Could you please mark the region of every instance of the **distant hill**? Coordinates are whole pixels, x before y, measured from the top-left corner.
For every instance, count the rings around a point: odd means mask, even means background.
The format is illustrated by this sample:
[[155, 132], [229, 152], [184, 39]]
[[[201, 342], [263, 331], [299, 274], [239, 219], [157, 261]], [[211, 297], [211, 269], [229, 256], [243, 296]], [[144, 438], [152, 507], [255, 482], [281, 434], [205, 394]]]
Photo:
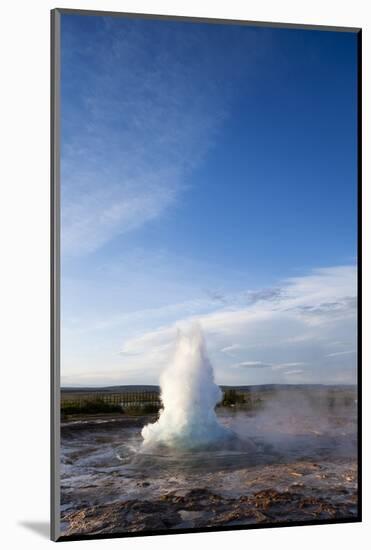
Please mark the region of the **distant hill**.
[[[345, 389], [356, 388], [356, 385], [344, 385], [306, 384], [263, 384], [261, 385], [250, 385], [232, 386], [222, 385], [220, 386], [223, 391], [232, 389], [243, 392], [245, 391], [254, 392], [281, 390], [300, 389], [304, 390], [317, 389]], [[62, 387], [60, 391], [71, 393], [75, 392], [82, 393], [87, 392], [108, 393], [141, 392], [146, 391], [159, 392], [161, 388], [157, 385], [119, 385], [115, 386], [93, 387], [85, 387]]]
[[75, 392], [97, 392], [101, 393], [108, 392], [115, 392], [119, 393], [128, 392], [156, 391], [159, 391], [159, 386], [155, 385], [118, 385], [116, 386], [109, 386], [99, 387], [89, 386], [83, 387], [85, 386], [67, 387], [61, 387], [61, 391], [70, 393]]
[[345, 389], [356, 388], [356, 385], [345, 385], [333, 384], [329, 385], [325, 384], [263, 384], [259, 385], [232, 386], [221, 386], [222, 390], [234, 389], [238, 391], [248, 391], [252, 392], [257, 391], [257, 392], [266, 391], [280, 390], [301, 389], [305, 390], [312, 389]]

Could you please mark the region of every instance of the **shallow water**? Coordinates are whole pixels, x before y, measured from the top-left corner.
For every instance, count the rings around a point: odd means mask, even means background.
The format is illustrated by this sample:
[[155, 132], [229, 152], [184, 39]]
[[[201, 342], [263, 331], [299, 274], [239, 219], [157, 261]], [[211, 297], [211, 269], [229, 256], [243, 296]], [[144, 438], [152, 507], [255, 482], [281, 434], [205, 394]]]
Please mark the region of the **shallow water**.
[[316, 519], [351, 518], [357, 515], [357, 491], [356, 418], [353, 410], [336, 411], [324, 418], [312, 413], [279, 416], [268, 414], [251, 415], [241, 412], [230, 412], [218, 409], [219, 421], [234, 430], [239, 436], [239, 448], [225, 448], [195, 452], [175, 452], [162, 448], [152, 452], [143, 452], [140, 433], [143, 425], [151, 420], [147, 417], [132, 418], [123, 416], [75, 420], [62, 424], [61, 469], [61, 506], [63, 535], [146, 531], [293, 521], [305, 521]]

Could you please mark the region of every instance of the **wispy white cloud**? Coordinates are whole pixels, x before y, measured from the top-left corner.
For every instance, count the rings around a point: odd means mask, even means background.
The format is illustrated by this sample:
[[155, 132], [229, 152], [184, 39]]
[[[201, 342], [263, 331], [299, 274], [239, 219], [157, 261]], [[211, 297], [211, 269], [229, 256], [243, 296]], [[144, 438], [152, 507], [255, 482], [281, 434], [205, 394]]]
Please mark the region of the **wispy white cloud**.
[[[233, 71], [236, 84], [241, 77], [235, 67], [224, 58], [222, 43], [209, 44], [195, 27], [185, 30], [178, 26], [143, 25], [133, 21], [119, 25], [107, 21], [101, 30], [100, 41], [96, 42], [94, 33], [85, 35], [82, 43], [65, 22], [62, 39], [68, 45], [62, 57], [64, 80], [69, 86], [68, 94], [62, 94], [62, 250], [65, 257], [80, 255], [95, 251], [117, 236], [125, 234], [155, 220], [175, 204], [186, 188], [190, 173], [200, 164], [212, 145], [228, 113], [230, 100], [235, 92], [227, 86], [219, 87], [220, 78], [227, 82]], [[251, 33], [244, 33], [239, 43], [228, 47], [239, 57], [242, 44], [249, 53], [249, 63], [243, 63], [245, 72], [255, 59], [256, 45]], [[75, 78], [83, 68], [83, 79]], [[156, 43], [161, 43], [161, 48], [152, 48]], [[221, 56], [215, 55], [220, 48]]]
[[350, 354], [355, 354], [356, 352], [356, 350], [349, 350], [345, 351], [341, 351], [330, 353], [325, 356], [329, 357], [337, 357]]
[[220, 350], [223, 353], [234, 356], [232, 355], [236, 354], [234, 353], [242, 349], [240, 345], [238, 344], [232, 344], [228, 346], [226, 346]]
[[[136, 380], [156, 382], [158, 375], [171, 358], [178, 326], [197, 318], [204, 329], [209, 350], [219, 383], [283, 382], [288, 377], [300, 376], [303, 382], [348, 383], [355, 380], [356, 362], [351, 353], [343, 353], [345, 345], [356, 346], [356, 317], [355, 300], [350, 299], [356, 295], [356, 268], [345, 266], [316, 270], [305, 276], [281, 282], [283, 292], [279, 302], [259, 301], [252, 304], [233, 308], [222, 306], [210, 312], [203, 310], [204, 304], [199, 303], [199, 309], [168, 324], [164, 323], [156, 328], [129, 338], [123, 343], [120, 368], [116, 363], [117, 373], [121, 372], [123, 382], [128, 379], [127, 370], [137, 374]], [[327, 310], [320, 305], [329, 302], [339, 303], [343, 305], [334, 315], [331, 307]], [[346, 364], [330, 360], [328, 356], [335, 358], [349, 357]], [[240, 368], [232, 368], [228, 353], [235, 354], [235, 364]], [[159, 308], [158, 319], [164, 320]], [[152, 322], [156, 324], [156, 316], [154, 312]], [[311, 308], [311, 314], [307, 315], [306, 308]], [[333, 352], [335, 344], [340, 348]]]
[[[270, 370], [276, 378], [281, 376], [307, 373], [309, 379], [330, 380], [334, 372], [332, 366], [326, 364], [325, 357], [335, 341], [342, 342], [356, 339], [355, 314], [355, 301], [348, 298], [355, 295], [356, 268], [346, 266], [317, 270], [306, 276], [288, 280], [282, 284], [283, 296], [279, 302], [260, 301], [248, 306], [230, 309], [223, 307], [214, 312], [197, 316], [206, 333], [208, 344], [218, 371], [228, 377], [228, 365], [223, 358], [230, 351], [237, 353], [240, 360], [237, 364], [257, 370], [260, 365], [270, 366], [272, 369], [264, 368], [265, 373]], [[153, 332], [125, 344], [125, 348], [140, 348], [146, 357], [148, 350], [147, 343], [156, 347], [158, 333]], [[329, 301], [343, 305], [334, 317], [332, 308], [326, 309], [320, 306]], [[162, 338], [173, 338], [175, 326], [162, 328], [159, 334]], [[161, 361], [166, 362], [170, 358], [162, 356]], [[311, 308], [311, 314], [307, 315], [306, 308]], [[250, 357], [245, 357], [247, 348]], [[251, 357], [252, 351], [256, 358]], [[303, 367], [298, 369], [291, 367]]]
[[304, 371], [301, 369], [295, 369], [297, 370], [285, 371], [285, 373], [283, 374], [288, 375], [298, 375], [303, 373]]
[[158, 217], [175, 201], [180, 189], [173, 180], [168, 184], [143, 182], [137, 181], [132, 184], [125, 181], [108, 189], [103, 185], [101, 189], [96, 188], [81, 194], [78, 198], [66, 199], [62, 212], [62, 229], [61, 240], [64, 253], [68, 255], [84, 254], [95, 250], [103, 245], [116, 235], [129, 232]]
[[303, 362], [292, 362], [290, 363], [285, 363], [272, 365], [272, 370], [282, 370], [282, 369], [300, 366], [302, 366], [306, 364]]
[[242, 361], [242, 362], [232, 365], [231, 368], [248, 368], [257, 369], [266, 368], [270, 368], [273, 366], [270, 364], [265, 363], [258, 361]]

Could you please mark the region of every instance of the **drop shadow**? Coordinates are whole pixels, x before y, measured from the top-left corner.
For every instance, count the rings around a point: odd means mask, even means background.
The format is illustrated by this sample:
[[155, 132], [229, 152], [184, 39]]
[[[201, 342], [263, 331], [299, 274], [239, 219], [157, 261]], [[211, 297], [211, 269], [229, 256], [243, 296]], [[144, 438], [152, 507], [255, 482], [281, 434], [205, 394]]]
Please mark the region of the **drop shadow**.
[[19, 525], [39, 535], [40, 537], [50, 539], [50, 526], [49, 522], [27, 521], [22, 521], [17, 523], [19, 524]]

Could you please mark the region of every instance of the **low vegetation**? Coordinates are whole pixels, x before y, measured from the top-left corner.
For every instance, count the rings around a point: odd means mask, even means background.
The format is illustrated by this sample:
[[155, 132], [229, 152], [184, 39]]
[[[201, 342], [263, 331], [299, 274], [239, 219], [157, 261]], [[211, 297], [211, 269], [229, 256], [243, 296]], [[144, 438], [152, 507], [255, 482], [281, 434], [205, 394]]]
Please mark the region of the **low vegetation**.
[[103, 399], [98, 398], [96, 399], [88, 399], [84, 401], [80, 402], [73, 403], [68, 402], [62, 403], [61, 408], [61, 412], [64, 414], [92, 414], [109, 413], [113, 413], [122, 412], [123, 408], [119, 405], [112, 404], [103, 400]]
[[[218, 407], [242, 409], [246, 411], [255, 411], [264, 407], [266, 403], [278, 400], [282, 403], [291, 403], [293, 389], [295, 389], [296, 398], [301, 397], [306, 405], [314, 409], [326, 409], [329, 413], [337, 407], [356, 407], [354, 388], [330, 388], [323, 387], [313, 388], [309, 386], [297, 388], [287, 388], [273, 387], [250, 390], [242, 388], [224, 388], [222, 400]], [[74, 392], [61, 390], [61, 412], [63, 416], [72, 415], [81, 415], [115, 413], [134, 416], [158, 414], [162, 406], [159, 391], [144, 391], [116, 392], [88, 391]]]

